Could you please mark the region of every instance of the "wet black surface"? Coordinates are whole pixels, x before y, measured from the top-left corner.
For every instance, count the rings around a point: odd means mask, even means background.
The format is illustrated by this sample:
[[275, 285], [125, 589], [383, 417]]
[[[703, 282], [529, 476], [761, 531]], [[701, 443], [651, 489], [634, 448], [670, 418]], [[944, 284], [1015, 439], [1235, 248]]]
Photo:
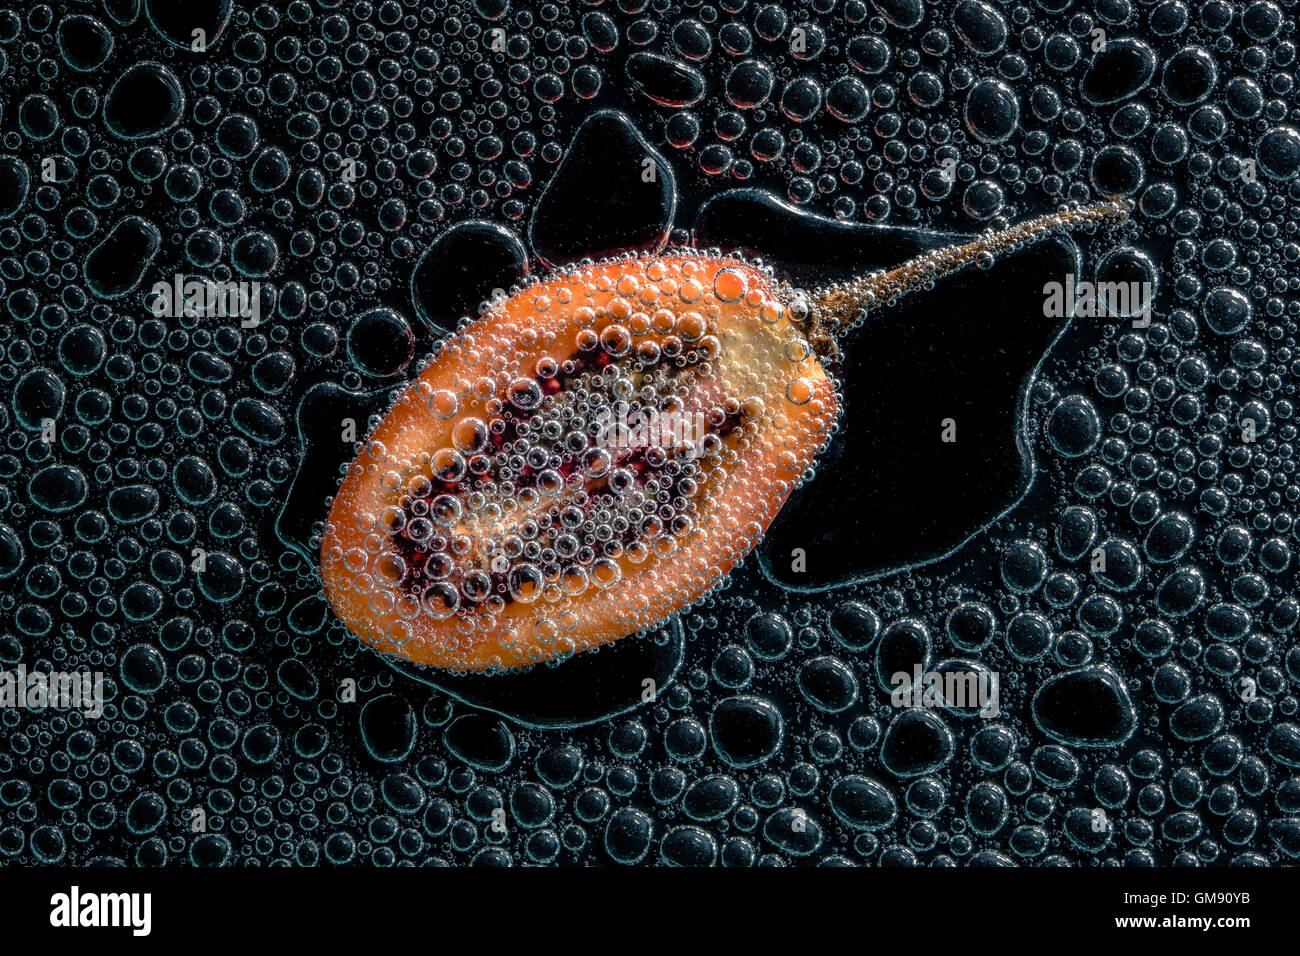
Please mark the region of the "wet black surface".
[[667, 239], [677, 201], [674, 176], [668, 164], [623, 114], [604, 110], [586, 119], [576, 132], [573, 145], [539, 199], [529, 226], [529, 238], [534, 254], [548, 264], [558, 265], [584, 258], [598, 259], [629, 251], [658, 251]]
[[[5, 706], [0, 764], [0, 855], [14, 864], [425, 864], [1280, 865], [1300, 857], [1295, 458], [1297, 128], [1294, 8], [1286, 4], [889, 2], [703, 7], [238, 3], [107, 0], [0, 9], [0, 430], [0, 660], [5, 668], [98, 670], [107, 680], [106, 719]], [[400, 673], [359, 646], [322, 600], [314, 541], [347, 458], [435, 342], [490, 295], [562, 261], [691, 243], [744, 249], [805, 288], [890, 265], [948, 238], [1115, 193], [1135, 202], [1132, 223], [1099, 234], [1030, 249], [877, 314], [845, 343], [843, 421], [816, 473], [784, 510], [762, 551], [664, 631], [508, 677]], [[1079, 277], [1157, 283], [1150, 326], [1078, 317], [1052, 345], [1061, 322], [1041, 317], [1044, 284]], [[920, 664], [999, 676], [1000, 715], [894, 705], [890, 668]], [[176, 277], [260, 280], [261, 323], [153, 314], [147, 290]]]

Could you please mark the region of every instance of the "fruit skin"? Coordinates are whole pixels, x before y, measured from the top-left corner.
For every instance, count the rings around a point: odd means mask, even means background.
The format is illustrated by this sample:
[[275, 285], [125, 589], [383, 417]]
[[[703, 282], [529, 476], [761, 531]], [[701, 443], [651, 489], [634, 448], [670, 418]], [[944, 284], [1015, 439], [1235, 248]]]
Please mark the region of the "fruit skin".
[[[491, 307], [445, 342], [364, 443], [334, 499], [321, 542], [321, 574], [331, 607], [352, 632], [376, 650], [422, 665], [462, 672], [518, 668], [592, 648], [658, 625], [712, 588], [752, 550], [832, 433], [839, 406], [837, 386], [802, 339], [771, 275], [742, 260], [683, 253], [657, 257], [627, 257], [574, 268], [533, 284]], [[431, 476], [433, 453], [452, 447], [455, 428], [470, 416], [486, 419], [485, 402], [504, 398], [512, 381], [533, 376], [539, 358], [562, 363], [573, 355], [578, 334], [600, 333], [616, 322], [631, 330], [633, 347], [644, 341], [663, 347], [673, 332], [696, 335], [695, 348], [716, 351], [711, 374], [698, 380], [687, 402], [714, 408], [725, 391], [757, 418], [730, 432], [700, 478], [693, 523], [681, 537], [661, 536], [642, 558], [629, 548], [603, 566], [608, 583], [591, 583], [578, 595], [567, 594], [554, 580], [492, 613], [483, 610], [440, 618], [404, 585], [391, 528], [402, 521], [403, 493]], [[496, 530], [536, 513], [536, 508], [506, 508]], [[444, 419], [431, 410], [430, 401], [445, 413], [453, 404], [447, 395], [456, 395], [456, 413]]]

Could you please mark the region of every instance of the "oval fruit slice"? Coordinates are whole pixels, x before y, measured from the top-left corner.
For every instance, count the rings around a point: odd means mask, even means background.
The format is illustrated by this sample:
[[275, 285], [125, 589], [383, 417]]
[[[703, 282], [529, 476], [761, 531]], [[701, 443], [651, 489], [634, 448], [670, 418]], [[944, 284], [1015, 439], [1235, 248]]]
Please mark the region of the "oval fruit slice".
[[649, 628], [700, 598], [751, 551], [832, 433], [839, 403], [835, 385], [810, 349], [770, 275], [741, 260], [684, 254], [608, 261], [560, 273], [512, 295], [450, 337], [365, 442], [333, 501], [321, 544], [321, 571], [329, 601], [350, 630], [377, 650], [423, 665], [462, 671], [516, 668], [585, 650]]

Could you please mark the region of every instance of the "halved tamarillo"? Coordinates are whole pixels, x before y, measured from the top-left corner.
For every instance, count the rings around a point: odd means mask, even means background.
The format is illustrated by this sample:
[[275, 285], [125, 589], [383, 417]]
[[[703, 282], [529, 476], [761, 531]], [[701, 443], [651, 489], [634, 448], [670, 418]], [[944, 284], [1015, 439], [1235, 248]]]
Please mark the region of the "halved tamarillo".
[[655, 626], [717, 585], [753, 548], [834, 432], [839, 407], [838, 384], [827, 371], [839, 337], [865, 314], [955, 271], [1064, 228], [1124, 217], [1125, 206], [1103, 203], [1041, 217], [805, 297], [745, 260], [687, 252], [620, 258], [568, 268], [494, 303], [445, 342], [362, 445], [334, 498], [320, 544], [322, 579], [333, 610], [359, 638], [379, 651], [422, 665], [458, 671], [509, 669], [570, 655]]

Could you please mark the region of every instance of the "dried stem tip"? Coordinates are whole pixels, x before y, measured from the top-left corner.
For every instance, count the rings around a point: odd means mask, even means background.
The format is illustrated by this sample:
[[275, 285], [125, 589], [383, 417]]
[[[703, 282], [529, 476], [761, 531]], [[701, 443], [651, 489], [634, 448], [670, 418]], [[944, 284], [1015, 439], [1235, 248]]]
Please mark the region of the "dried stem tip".
[[911, 292], [932, 288], [937, 281], [973, 263], [987, 269], [998, 255], [1016, 250], [1060, 230], [1127, 219], [1129, 207], [1120, 202], [1100, 202], [1030, 219], [997, 232], [988, 233], [968, 242], [929, 252], [892, 269], [875, 273], [816, 291], [807, 305], [806, 332], [819, 355], [836, 352], [836, 341], [874, 309], [894, 303]]

